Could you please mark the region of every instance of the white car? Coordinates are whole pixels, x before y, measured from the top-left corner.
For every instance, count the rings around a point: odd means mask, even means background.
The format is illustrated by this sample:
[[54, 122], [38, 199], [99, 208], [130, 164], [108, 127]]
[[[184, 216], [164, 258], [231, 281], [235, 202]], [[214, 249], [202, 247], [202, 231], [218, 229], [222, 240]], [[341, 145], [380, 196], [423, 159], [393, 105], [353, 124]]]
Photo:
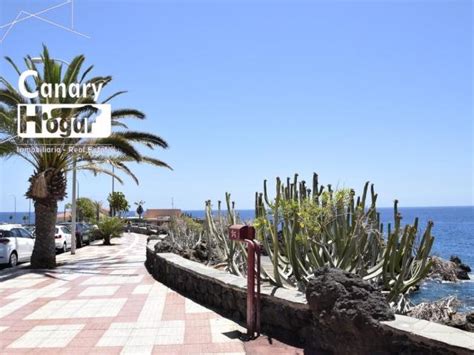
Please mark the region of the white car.
[[16, 224], [0, 224], [0, 264], [7, 264], [13, 267], [17, 265], [20, 262], [30, 261], [34, 245], [34, 236], [20, 225]]
[[55, 241], [56, 249], [62, 252], [66, 252], [70, 247], [71, 245], [71, 232], [67, 226], [61, 225], [56, 225], [55, 234]]

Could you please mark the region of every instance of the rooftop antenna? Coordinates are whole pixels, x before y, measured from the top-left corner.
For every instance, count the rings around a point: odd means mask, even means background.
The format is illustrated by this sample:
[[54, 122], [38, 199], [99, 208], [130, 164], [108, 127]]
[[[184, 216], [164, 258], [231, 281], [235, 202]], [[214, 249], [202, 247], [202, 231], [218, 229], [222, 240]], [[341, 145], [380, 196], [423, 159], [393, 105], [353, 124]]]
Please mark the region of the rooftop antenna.
[[174, 208], [174, 198], [172, 197], [171, 200], [171, 204], [173, 210]]

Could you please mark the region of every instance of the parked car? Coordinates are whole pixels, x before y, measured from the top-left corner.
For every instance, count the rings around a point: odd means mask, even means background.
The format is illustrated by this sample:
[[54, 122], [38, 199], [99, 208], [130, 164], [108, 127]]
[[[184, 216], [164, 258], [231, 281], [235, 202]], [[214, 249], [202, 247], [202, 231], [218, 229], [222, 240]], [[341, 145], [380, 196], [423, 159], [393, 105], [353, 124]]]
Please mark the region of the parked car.
[[71, 239], [72, 237], [71, 232], [67, 226], [61, 225], [56, 225], [55, 236], [55, 242], [56, 248], [58, 251], [65, 252], [70, 248], [71, 244]]
[[35, 233], [35, 225], [23, 225], [22, 227], [24, 228], [31, 233], [34, 237], [36, 236]]
[[34, 243], [34, 236], [24, 228], [17, 224], [0, 224], [0, 264], [7, 264], [12, 267], [16, 266], [20, 262], [26, 262], [30, 260], [33, 251]]
[[[78, 222], [77, 224], [76, 222], [76, 248], [80, 248], [84, 245], [89, 245], [91, 241], [91, 232], [90, 228], [88, 228], [87, 224], [82, 222]], [[62, 223], [59, 225], [66, 226], [69, 230], [73, 229], [71, 227], [71, 223]]]

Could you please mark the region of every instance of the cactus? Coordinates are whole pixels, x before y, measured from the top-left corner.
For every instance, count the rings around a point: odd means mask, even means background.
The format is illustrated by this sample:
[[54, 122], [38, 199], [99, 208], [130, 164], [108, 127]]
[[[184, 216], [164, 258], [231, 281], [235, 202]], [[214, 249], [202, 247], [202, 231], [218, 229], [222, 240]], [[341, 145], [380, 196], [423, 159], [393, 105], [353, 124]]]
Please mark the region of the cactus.
[[[415, 245], [418, 234], [418, 219], [411, 225], [401, 226], [401, 217], [398, 211], [398, 201], [394, 205], [394, 230], [389, 224], [387, 236], [383, 232], [383, 226], [376, 208], [377, 195], [373, 185], [365, 184], [362, 196], [355, 198], [354, 190], [333, 190], [331, 186], [319, 186], [318, 175], [314, 173], [312, 190], [307, 188], [305, 181], [298, 182], [298, 175], [284, 184], [277, 177], [275, 198], [271, 200], [268, 195], [267, 182], [264, 181], [263, 193], [256, 194], [256, 219], [257, 235], [271, 256], [275, 272], [271, 280], [278, 286], [294, 285], [302, 289], [316, 268], [327, 265], [355, 273], [367, 280], [381, 286], [389, 301], [393, 303], [399, 302], [399, 296], [407, 293], [426, 276], [430, 268], [429, 255], [434, 239], [431, 235], [432, 222], [430, 220], [417, 249]], [[281, 240], [277, 239], [280, 231]]]
[[[418, 233], [418, 218], [413, 224], [401, 225], [401, 216], [398, 210], [398, 200], [394, 204], [394, 228], [388, 223], [386, 235], [376, 207], [377, 195], [374, 190], [374, 186], [366, 182], [361, 196], [356, 198], [354, 190], [350, 189], [333, 190], [331, 185], [320, 186], [317, 174], [314, 174], [311, 189], [295, 175], [293, 179], [287, 178], [284, 184], [279, 177], [276, 181], [275, 197], [271, 199], [268, 193], [267, 180], [263, 185], [263, 192], [255, 194], [255, 218], [254, 223], [258, 238], [272, 261], [274, 272], [267, 272], [262, 268], [261, 273], [265, 279], [278, 286], [304, 288], [307, 281], [317, 268], [327, 265], [357, 274], [370, 282], [380, 286], [391, 304], [396, 308], [406, 308], [407, 303], [406, 296], [428, 273], [431, 266], [429, 256], [434, 240], [431, 234], [433, 224], [431, 220], [416, 248]], [[230, 201], [230, 194], [226, 194], [227, 218], [222, 217], [221, 207], [219, 201], [217, 216], [213, 216], [210, 201], [206, 202], [206, 229], [208, 238], [213, 241], [221, 252], [231, 273], [243, 275], [245, 271], [246, 252], [242, 245], [229, 240], [227, 234], [227, 226], [239, 222], [233, 205]]]
[[227, 217], [222, 216], [221, 201], [218, 201], [217, 215], [215, 217], [212, 210], [211, 201], [206, 201], [205, 210], [205, 234], [209, 243], [215, 250], [222, 260], [226, 263], [226, 267], [229, 272], [242, 276], [242, 274], [245, 270], [246, 251], [240, 244], [233, 241], [228, 238], [228, 226], [239, 222], [240, 220], [235, 211], [234, 202], [231, 202], [231, 195], [226, 192], [226, 197]]

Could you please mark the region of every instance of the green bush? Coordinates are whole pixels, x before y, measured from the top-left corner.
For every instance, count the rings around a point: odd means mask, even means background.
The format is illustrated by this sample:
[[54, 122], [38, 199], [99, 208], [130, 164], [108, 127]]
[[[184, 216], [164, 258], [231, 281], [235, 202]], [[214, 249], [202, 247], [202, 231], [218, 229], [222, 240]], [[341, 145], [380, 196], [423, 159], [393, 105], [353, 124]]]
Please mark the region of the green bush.
[[98, 229], [96, 232], [97, 239], [103, 239], [105, 245], [110, 245], [111, 238], [115, 238], [120, 237], [123, 231], [124, 227], [124, 222], [122, 219], [115, 217], [105, 217], [99, 221], [98, 225]]

